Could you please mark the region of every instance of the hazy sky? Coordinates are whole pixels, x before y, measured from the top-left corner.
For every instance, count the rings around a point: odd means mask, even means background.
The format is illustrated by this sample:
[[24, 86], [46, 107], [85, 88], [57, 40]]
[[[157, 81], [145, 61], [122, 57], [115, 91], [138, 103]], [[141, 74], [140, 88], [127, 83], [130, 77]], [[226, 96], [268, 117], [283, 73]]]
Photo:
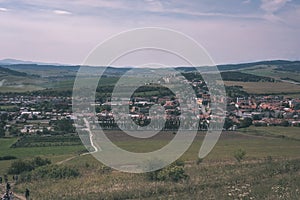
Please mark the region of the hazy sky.
[[92, 49], [98, 44], [113, 35], [129, 29], [150, 26], [170, 28], [187, 34], [204, 46], [216, 63], [234, 63], [260, 60], [281, 59], [300, 60], [300, 1], [295, 0], [191, 0], [68, 0], [0, 0], [0, 59], [9, 58], [38, 61], [75, 64], [80, 64]]

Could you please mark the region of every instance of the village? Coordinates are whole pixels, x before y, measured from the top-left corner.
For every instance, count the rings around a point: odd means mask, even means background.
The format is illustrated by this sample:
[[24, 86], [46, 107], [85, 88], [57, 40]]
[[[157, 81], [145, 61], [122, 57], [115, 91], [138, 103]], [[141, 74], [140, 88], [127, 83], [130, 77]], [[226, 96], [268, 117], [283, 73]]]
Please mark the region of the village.
[[[23, 96], [17, 94], [13, 95], [0, 95], [0, 105], [1, 109], [0, 116], [1, 119], [0, 136], [18, 136], [28, 134], [36, 134], [41, 135], [50, 134], [64, 134], [76, 131], [72, 123], [76, 117], [72, 113], [72, 97], [36, 96]], [[300, 98], [286, 98], [282, 96], [248, 96], [246, 97], [237, 97], [235, 98], [227, 97], [227, 106], [225, 123], [223, 130], [237, 130], [235, 129], [251, 126], [300, 126]], [[180, 125], [181, 108], [178, 99], [168, 96], [160, 97], [154, 96], [152, 97], [134, 97], [124, 103], [129, 109], [129, 113], [125, 114], [116, 121], [112, 109], [111, 99], [108, 99], [104, 102], [95, 102], [96, 114], [99, 123], [103, 129], [129, 129], [134, 127], [127, 125], [128, 121], [128, 117], [138, 125], [145, 128], [151, 121], [159, 121], [147, 129], [158, 129], [161, 127], [155, 126], [163, 117], [165, 121], [164, 130], [176, 130]], [[213, 114], [210, 109], [210, 99], [208, 94], [204, 94], [194, 100], [199, 107], [193, 110], [194, 118], [191, 118], [192, 121], [199, 121], [198, 127], [195, 123], [186, 124], [182, 124], [184, 128], [188, 130], [195, 127], [199, 130], [208, 130]], [[153, 105], [157, 105], [161, 106], [162, 113], [155, 113], [149, 114]]]

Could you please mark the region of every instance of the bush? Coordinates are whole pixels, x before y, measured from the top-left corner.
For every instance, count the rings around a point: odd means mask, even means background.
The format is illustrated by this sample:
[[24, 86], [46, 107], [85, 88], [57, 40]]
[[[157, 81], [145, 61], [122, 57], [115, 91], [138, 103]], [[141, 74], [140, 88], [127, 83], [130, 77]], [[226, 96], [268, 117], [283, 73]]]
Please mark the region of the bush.
[[203, 158], [198, 158], [196, 162], [197, 165], [199, 165], [203, 162]]
[[27, 161], [18, 160], [18, 161], [13, 162], [10, 167], [8, 171], [8, 174], [20, 174], [24, 172], [31, 171], [35, 168], [34, 167], [31, 162]]
[[46, 179], [44, 178], [53, 179], [63, 179], [67, 178], [78, 177], [80, 174], [77, 168], [57, 165], [47, 165], [49, 166], [44, 166], [30, 172], [25, 173], [21, 175], [21, 181], [28, 181]]
[[48, 159], [43, 159], [39, 157], [37, 157], [31, 160], [32, 161], [27, 161], [19, 160], [12, 163], [8, 171], [8, 174], [20, 174], [24, 172], [29, 172], [35, 169], [35, 168], [50, 164], [51, 164], [51, 161]]
[[188, 176], [185, 172], [184, 167], [184, 162], [180, 161], [177, 161], [166, 167], [162, 169], [151, 172], [148, 172], [146, 175], [149, 180], [156, 181], [170, 181], [177, 182], [188, 178]]
[[98, 169], [98, 170], [101, 174], [110, 173], [112, 170], [113, 169], [105, 165], [101, 165]]
[[0, 161], [3, 160], [13, 160], [18, 158], [14, 156], [2, 156], [4, 157], [0, 157]]
[[47, 159], [42, 159], [41, 157], [37, 157], [33, 159], [32, 162], [32, 163], [34, 167], [38, 167], [46, 165], [51, 164], [51, 161], [50, 160], [46, 158]]
[[246, 151], [242, 149], [238, 149], [235, 153], [234, 151], [234, 158], [239, 162], [241, 162], [244, 158], [246, 154]]

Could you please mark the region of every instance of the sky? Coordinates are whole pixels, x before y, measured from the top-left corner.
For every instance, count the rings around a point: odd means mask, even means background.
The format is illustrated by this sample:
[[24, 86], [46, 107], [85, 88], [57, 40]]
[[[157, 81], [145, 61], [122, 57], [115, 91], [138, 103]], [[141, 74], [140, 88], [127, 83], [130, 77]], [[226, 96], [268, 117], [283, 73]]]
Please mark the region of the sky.
[[33, 61], [72, 64], [81, 64], [89, 53], [99, 44], [111, 36], [130, 29], [146, 27], [160, 27], [172, 29], [183, 33], [193, 38], [204, 47], [216, 64], [248, 62], [263, 60], [281, 59], [294, 60], [300, 60], [300, 1], [296, 0], [229, 0], [223, 1], [215, 0], [84, 0], [4, 0], [0, 0], [0, 59], [10, 58]]

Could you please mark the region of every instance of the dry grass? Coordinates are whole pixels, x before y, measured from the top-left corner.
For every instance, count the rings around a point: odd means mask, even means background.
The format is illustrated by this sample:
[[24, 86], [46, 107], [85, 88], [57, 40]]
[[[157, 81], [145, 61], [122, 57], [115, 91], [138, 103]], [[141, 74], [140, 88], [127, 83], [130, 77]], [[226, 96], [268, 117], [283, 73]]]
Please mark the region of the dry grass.
[[28, 183], [24, 183], [16, 185], [16, 189], [21, 194], [27, 187], [31, 189], [31, 194], [33, 199], [75, 199], [83, 199], [87, 200], [91, 199], [275, 199], [300, 199], [300, 194], [299, 190], [300, 184], [299, 170], [300, 160], [288, 161], [284, 160], [278, 161], [272, 161], [262, 160], [257, 162], [247, 163], [223, 163], [216, 165], [205, 163], [199, 165], [192, 163], [186, 166], [185, 169], [190, 178], [177, 183], [171, 182], [157, 182], [147, 180], [144, 174], [131, 174], [118, 172], [114, 171], [109, 173], [101, 173], [99, 164], [86, 156], [86, 162], [89, 162], [89, 166], [78, 165], [83, 175], [78, 178], [59, 180], [45, 180], [37, 182]]
[[[21, 194], [25, 192], [25, 188], [30, 188], [33, 199], [86, 199], [84, 200], [94, 199], [199, 199], [300, 199], [300, 162], [299, 157], [300, 145], [300, 141], [273, 137], [256, 136], [248, 132], [242, 134], [235, 132], [225, 132], [211, 153], [199, 164], [197, 164], [197, 155], [204, 135], [198, 136], [194, 144], [182, 158], [186, 162], [185, 171], [189, 175], [189, 179], [177, 183], [165, 181], [161, 182], [149, 181], [144, 174], [135, 174], [123, 173], [116, 171], [103, 172], [103, 165], [90, 155], [81, 156], [62, 164], [71, 167], [78, 168], [82, 176], [75, 178], [57, 180], [51, 179], [47, 179], [25, 183], [21, 183], [16, 186], [15, 191]], [[116, 133], [114, 137], [117, 144], [121, 147], [127, 147], [132, 150], [129, 146], [133, 146], [138, 141], [126, 141]], [[243, 148], [246, 152], [246, 157], [241, 163], [237, 163], [234, 159], [233, 154], [237, 148]], [[285, 133], [292, 138], [298, 129], [290, 128], [286, 128]], [[162, 135], [155, 139], [166, 142], [173, 135]], [[156, 147], [155, 142], [148, 144], [152, 147]], [[267, 126], [265, 131], [272, 132], [273, 129], [267, 129]], [[250, 132], [255, 132], [256, 130], [249, 129]]]

